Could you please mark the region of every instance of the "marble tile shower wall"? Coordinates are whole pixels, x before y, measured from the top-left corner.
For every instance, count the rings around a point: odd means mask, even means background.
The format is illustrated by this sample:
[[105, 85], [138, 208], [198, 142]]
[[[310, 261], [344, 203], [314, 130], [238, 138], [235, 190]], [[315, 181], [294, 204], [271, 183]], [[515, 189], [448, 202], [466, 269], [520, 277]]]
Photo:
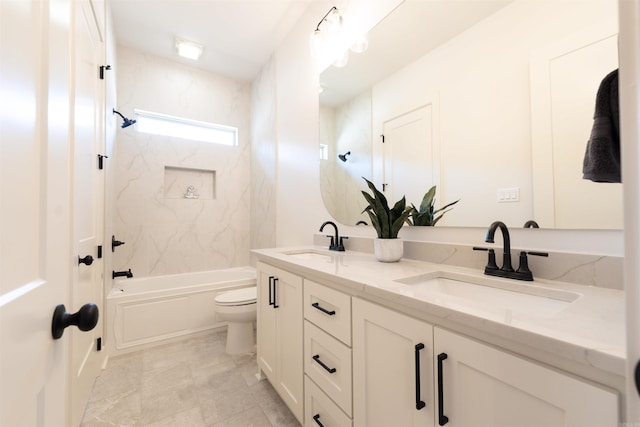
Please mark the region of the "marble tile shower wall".
[[251, 100], [251, 133], [251, 226], [251, 248], [267, 248], [276, 246], [275, 227], [276, 216], [275, 201], [276, 158], [276, 140], [275, 119], [276, 115], [275, 86], [275, 65], [272, 57], [263, 68], [259, 76], [253, 83]]
[[[115, 225], [116, 238], [127, 243], [117, 248], [114, 257], [114, 268], [118, 270], [131, 268], [135, 276], [140, 277], [206, 270], [245, 265], [249, 263], [250, 209], [250, 84], [231, 80], [202, 70], [119, 46], [117, 75], [118, 108], [125, 116], [132, 117], [134, 108], [238, 127], [239, 146], [231, 147], [137, 132], [133, 127], [118, 129], [114, 153], [116, 206]], [[187, 179], [191, 173], [213, 181], [214, 189], [202, 188], [209, 195], [198, 199], [176, 198], [171, 185], [176, 179]]]

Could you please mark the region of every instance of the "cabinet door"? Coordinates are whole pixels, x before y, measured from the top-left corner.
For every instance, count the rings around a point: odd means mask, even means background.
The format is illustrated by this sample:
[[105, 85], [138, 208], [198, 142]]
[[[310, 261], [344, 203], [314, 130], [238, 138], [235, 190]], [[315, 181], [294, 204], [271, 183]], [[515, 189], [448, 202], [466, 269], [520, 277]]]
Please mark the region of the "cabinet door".
[[272, 384], [276, 382], [276, 312], [271, 303], [273, 299], [272, 293], [273, 289], [272, 282], [276, 273], [274, 268], [262, 263], [258, 263], [257, 288], [257, 358], [259, 367]]
[[[433, 339], [433, 329], [430, 325], [396, 312], [353, 297], [352, 309], [353, 317], [353, 384], [354, 426], [370, 427], [407, 426], [433, 426], [434, 416], [432, 345]], [[417, 402], [424, 401], [424, 406]]]
[[[436, 414], [437, 424], [449, 427], [463, 426], [490, 427], [536, 427], [571, 426], [588, 427], [617, 426], [618, 420], [617, 397], [614, 393], [564, 374], [528, 361], [514, 355], [439, 328], [435, 328], [434, 337], [436, 371], [441, 364], [443, 396], [441, 414]], [[439, 417], [443, 414], [447, 419]]]
[[273, 294], [276, 317], [276, 326], [277, 336], [276, 340], [277, 380], [276, 388], [287, 405], [300, 422], [303, 418], [303, 311], [302, 302], [303, 298], [302, 278], [279, 269], [275, 276], [273, 286], [274, 290]]
[[293, 414], [301, 421], [303, 416], [303, 332], [302, 295], [302, 278], [282, 270], [263, 263], [258, 263], [257, 322], [257, 358], [259, 366]]

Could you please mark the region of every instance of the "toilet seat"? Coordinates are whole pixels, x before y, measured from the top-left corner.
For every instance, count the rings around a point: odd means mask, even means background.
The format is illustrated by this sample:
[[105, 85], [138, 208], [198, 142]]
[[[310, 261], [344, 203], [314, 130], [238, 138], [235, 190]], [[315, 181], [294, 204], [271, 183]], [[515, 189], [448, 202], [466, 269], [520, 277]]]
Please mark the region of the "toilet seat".
[[255, 286], [251, 287], [245, 288], [222, 292], [215, 297], [215, 303], [220, 306], [239, 306], [252, 304], [256, 304], [257, 295], [257, 291]]

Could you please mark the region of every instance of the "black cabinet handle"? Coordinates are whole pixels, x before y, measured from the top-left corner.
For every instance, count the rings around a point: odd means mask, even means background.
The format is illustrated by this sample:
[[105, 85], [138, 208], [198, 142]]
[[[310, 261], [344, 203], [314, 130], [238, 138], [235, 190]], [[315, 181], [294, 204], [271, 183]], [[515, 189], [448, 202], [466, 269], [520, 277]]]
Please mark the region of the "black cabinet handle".
[[320, 356], [318, 355], [314, 355], [313, 358], [314, 362], [315, 361], [321, 366], [328, 372], [332, 374], [336, 372], [336, 368], [330, 368], [324, 363], [320, 360]]
[[443, 426], [448, 423], [449, 420], [448, 417], [444, 415], [444, 406], [443, 373], [443, 361], [449, 356], [445, 353], [440, 353], [437, 358], [438, 360], [437, 370], [438, 378], [438, 413], [439, 425]]
[[317, 423], [318, 426], [323, 427], [325, 426], [319, 421], [320, 415], [321, 414], [317, 414], [313, 416], [313, 420]]
[[337, 313], [333, 310], [330, 311], [320, 306], [318, 302], [314, 303], [313, 302], [312, 306], [317, 309], [330, 316], [334, 315]]
[[269, 289], [269, 305], [273, 305], [273, 293], [272, 289], [274, 276], [269, 276], [269, 285], [268, 283]]
[[423, 409], [426, 405], [424, 401], [421, 400], [421, 393], [420, 370], [420, 350], [424, 349], [425, 347], [423, 343], [419, 343], [415, 345], [415, 382], [416, 392], [415, 396], [416, 402], [416, 409], [419, 410]]
[[273, 282], [273, 307], [274, 309], [279, 307], [279, 305], [277, 305], [277, 288], [276, 286], [279, 280], [277, 277], [274, 277]]

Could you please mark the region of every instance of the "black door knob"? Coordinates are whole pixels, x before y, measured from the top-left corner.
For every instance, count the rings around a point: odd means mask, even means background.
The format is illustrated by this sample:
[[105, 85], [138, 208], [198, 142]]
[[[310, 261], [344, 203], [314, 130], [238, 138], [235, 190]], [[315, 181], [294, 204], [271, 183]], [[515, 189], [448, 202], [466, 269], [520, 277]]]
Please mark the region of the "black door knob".
[[93, 262], [94, 258], [90, 255], [88, 255], [83, 258], [78, 257], [78, 263], [80, 264], [84, 264], [88, 266], [90, 266]]
[[99, 316], [99, 310], [97, 306], [91, 302], [87, 304], [83, 305], [77, 313], [71, 314], [67, 312], [65, 306], [61, 304], [56, 307], [54, 311], [52, 323], [52, 336], [54, 339], [58, 339], [62, 337], [65, 328], [72, 325], [76, 326], [82, 331], [90, 331], [96, 326]]

